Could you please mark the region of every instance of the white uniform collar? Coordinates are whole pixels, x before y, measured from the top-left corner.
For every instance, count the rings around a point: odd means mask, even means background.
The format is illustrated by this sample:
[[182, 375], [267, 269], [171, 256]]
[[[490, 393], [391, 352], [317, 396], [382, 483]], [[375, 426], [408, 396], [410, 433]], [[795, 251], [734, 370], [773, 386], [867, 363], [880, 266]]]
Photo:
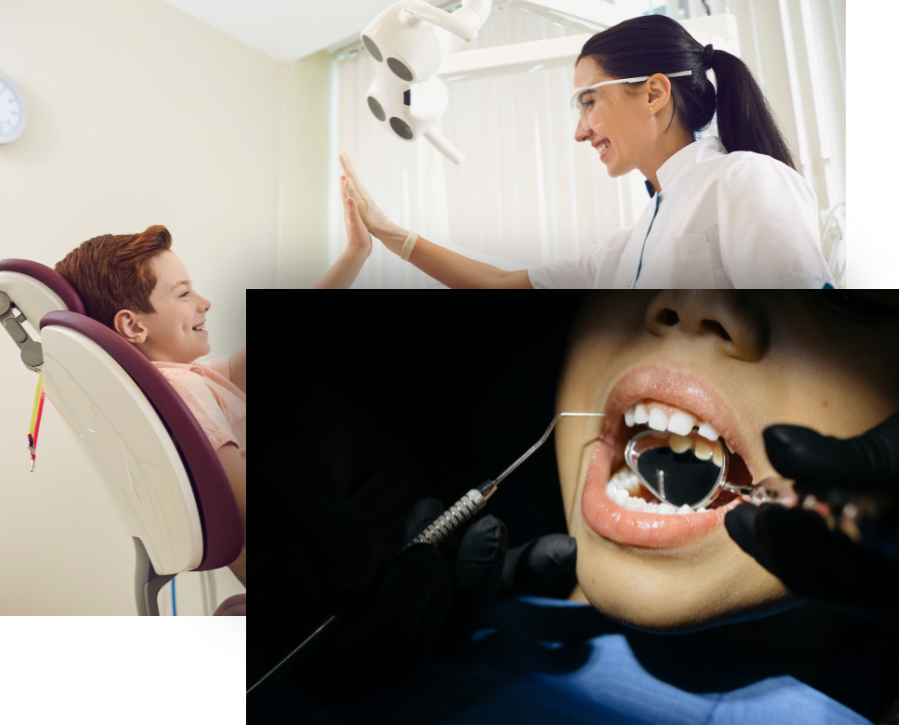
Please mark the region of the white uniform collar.
[[[690, 170], [693, 165], [728, 153], [718, 137], [710, 136], [692, 143], [681, 149], [664, 162], [657, 172], [657, 176], [662, 190], [674, 182], [682, 175]], [[652, 189], [648, 181], [648, 191]]]

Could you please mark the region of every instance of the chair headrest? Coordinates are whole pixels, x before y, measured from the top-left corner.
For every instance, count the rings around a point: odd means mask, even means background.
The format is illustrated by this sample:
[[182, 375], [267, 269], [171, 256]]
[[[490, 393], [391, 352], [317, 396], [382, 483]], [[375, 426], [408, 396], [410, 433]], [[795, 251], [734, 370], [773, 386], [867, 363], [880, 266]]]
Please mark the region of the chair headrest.
[[[31, 277], [47, 287], [62, 300], [68, 310], [82, 315], [86, 314], [83, 302], [79, 294], [72, 284], [54, 270], [42, 264], [29, 260], [12, 258], [0, 260], [0, 272], [6, 271], [14, 272]], [[30, 321], [37, 327], [39, 319]], [[28, 310], [22, 311], [28, 316]], [[11, 296], [15, 299], [17, 295], [13, 294]]]

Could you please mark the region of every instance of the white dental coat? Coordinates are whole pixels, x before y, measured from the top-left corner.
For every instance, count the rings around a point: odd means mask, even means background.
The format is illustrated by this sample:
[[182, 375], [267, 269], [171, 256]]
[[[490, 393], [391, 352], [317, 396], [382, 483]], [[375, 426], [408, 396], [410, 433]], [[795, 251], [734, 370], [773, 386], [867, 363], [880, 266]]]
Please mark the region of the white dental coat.
[[767, 155], [750, 152], [727, 153], [719, 138], [709, 136], [676, 152], [656, 172], [662, 191], [654, 195], [637, 224], [614, 232], [606, 241], [592, 246], [583, 256], [528, 269], [529, 280], [535, 289], [676, 288], [820, 288], [835, 283], [820, 248], [817, 197], [800, 173]]

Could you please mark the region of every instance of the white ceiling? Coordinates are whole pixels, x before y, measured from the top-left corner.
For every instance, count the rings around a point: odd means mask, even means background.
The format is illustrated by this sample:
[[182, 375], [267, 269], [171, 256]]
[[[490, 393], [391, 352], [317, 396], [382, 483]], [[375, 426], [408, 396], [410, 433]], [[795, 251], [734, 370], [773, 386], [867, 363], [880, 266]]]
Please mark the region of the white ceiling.
[[[358, 40], [359, 34], [368, 22], [396, 0], [165, 0], [170, 4], [279, 61], [292, 61], [324, 49], [333, 50]], [[448, 0], [425, 0], [433, 5], [443, 6]]]

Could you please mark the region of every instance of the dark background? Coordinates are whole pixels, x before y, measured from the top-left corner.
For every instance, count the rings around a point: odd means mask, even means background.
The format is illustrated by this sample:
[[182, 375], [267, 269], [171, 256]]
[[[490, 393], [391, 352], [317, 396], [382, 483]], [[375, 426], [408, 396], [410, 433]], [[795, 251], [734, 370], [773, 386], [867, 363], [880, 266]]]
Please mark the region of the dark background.
[[[414, 503], [424, 498], [438, 498], [446, 508], [480, 482], [498, 475], [539, 439], [553, 417], [556, 388], [569, 328], [585, 293], [573, 292], [546, 297], [538, 302], [483, 303], [324, 305], [289, 328], [283, 339], [298, 342], [282, 362], [267, 367], [267, 395], [253, 431], [264, 454], [253, 462], [254, 528], [254, 586], [260, 610], [248, 631], [248, 644], [264, 648], [267, 662], [294, 645], [331, 613], [320, 603], [309, 563], [317, 549], [296, 530], [297, 511], [304, 506], [303, 484], [311, 475], [329, 482], [374, 527], [389, 556], [401, 546], [401, 527]], [[552, 437], [502, 484], [476, 518], [491, 514], [506, 523], [511, 548], [548, 533], [567, 533]], [[554, 597], [567, 597], [575, 584], [574, 572], [534, 593]], [[247, 291], [251, 307], [258, 293]]]
[[[304, 539], [297, 522], [310, 512], [308, 490], [314, 480], [336, 490], [372, 527], [383, 544], [385, 559], [400, 547], [402, 523], [417, 500], [434, 497], [448, 507], [472, 487], [499, 474], [539, 439], [553, 416], [556, 388], [570, 326], [586, 293], [574, 292], [541, 297], [540, 302], [488, 303], [392, 303], [400, 298], [381, 295], [378, 303], [317, 305], [295, 321], [285, 322], [268, 364], [253, 365], [251, 374], [268, 376], [252, 433], [262, 454], [252, 459], [254, 561], [254, 616], [248, 626], [248, 683], [256, 680], [333, 612], [322, 603], [309, 562], [322, 554], [322, 545]], [[818, 672], [789, 672], [870, 718], [896, 700], [896, 649], [884, 646], [897, 632], [855, 618]], [[506, 523], [511, 548], [548, 533], [566, 533], [552, 437], [502, 484], [478, 517], [493, 515]], [[828, 630], [837, 614], [816, 604], [737, 627], [759, 627], [758, 641], [772, 632]], [[544, 596], [566, 598], [576, 583], [574, 572], [534, 593]], [[296, 293], [265, 293], [268, 309], [277, 298], [289, 316], [296, 315]], [[249, 306], [262, 301], [260, 291], [248, 291]], [[710, 635], [727, 638], [730, 627], [718, 627]], [[346, 531], [348, 546], [356, 546], [351, 531]], [[632, 631], [633, 638], [656, 639]]]

